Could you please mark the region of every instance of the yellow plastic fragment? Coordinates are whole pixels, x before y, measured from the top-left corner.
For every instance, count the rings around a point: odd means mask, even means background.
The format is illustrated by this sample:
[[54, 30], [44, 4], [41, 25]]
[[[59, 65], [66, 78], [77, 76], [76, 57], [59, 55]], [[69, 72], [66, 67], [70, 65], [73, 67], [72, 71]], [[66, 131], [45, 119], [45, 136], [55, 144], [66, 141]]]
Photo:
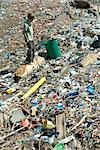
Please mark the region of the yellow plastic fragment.
[[47, 129], [51, 129], [55, 128], [55, 125], [53, 124], [54, 123], [48, 120], [42, 120], [43, 126]]
[[15, 93], [14, 92], [17, 90], [15, 88], [10, 88], [5, 91], [9, 94]]
[[46, 78], [44, 77], [42, 77], [30, 90], [24, 95], [23, 96], [21, 99], [25, 100], [26, 99], [34, 93], [46, 80]]

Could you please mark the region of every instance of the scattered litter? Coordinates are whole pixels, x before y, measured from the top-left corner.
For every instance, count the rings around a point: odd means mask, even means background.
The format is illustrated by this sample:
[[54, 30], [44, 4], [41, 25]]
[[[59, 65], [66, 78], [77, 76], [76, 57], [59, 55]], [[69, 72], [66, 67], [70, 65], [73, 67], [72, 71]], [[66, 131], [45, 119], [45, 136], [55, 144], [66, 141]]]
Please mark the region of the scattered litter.
[[[77, 0], [72, 1], [58, 0], [54, 1], [50, 0], [37, 1], [29, 0], [8, 0], [1, 0], [0, 7], [1, 5], [1, 12], [0, 16], [1, 20], [0, 25], [1, 28], [0, 33], [0, 96], [0, 150], [9, 149], [22, 149], [27, 150], [33, 149], [44, 150], [48, 149], [61, 150], [89, 149], [90, 150], [94, 149], [96, 150], [100, 149], [99, 142], [99, 109], [100, 111], [99, 102], [99, 81], [100, 73], [99, 69], [100, 59], [100, 21], [99, 17], [100, 11], [99, 5], [99, 0], [95, 0], [95, 5], [92, 0], [88, 2]], [[27, 47], [24, 42], [24, 39], [22, 31], [24, 18], [25, 18], [28, 12], [34, 12], [34, 18], [33, 24], [35, 35], [34, 39], [35, 51], [35, 58], [31, 64], [25, 64], [25, 62]], [[52, 48], [54, 53], [52, 55]]]

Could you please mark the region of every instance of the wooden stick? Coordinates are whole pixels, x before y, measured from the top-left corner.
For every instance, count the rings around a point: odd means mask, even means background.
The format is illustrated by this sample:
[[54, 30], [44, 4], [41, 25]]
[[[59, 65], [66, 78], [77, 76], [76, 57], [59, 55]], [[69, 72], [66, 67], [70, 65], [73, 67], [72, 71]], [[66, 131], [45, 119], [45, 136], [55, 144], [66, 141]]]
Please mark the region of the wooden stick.
[[70, 130], [73, 131], [74, 130], [84, 122], [87, 116], [86, 114], [84, 117], [83, 115], [83, 118]]
[[93, 118], [97, 116], [97, 114], [90, 115], [88, 114], [84, 116], [83, 117], [71, 130], [72, 132], [74, 130], [79, 126], [85, 121], [86, 117]]
[[22, 105], [18, 105], [29, 115], [31, 115], [29, 111]]
[[14, 131], [9, 133], [6, 135], [2, 137], [0, 137], [0, 141], [1, 141], [10, 136], [24, 129], [26, 127], [22, 127]]

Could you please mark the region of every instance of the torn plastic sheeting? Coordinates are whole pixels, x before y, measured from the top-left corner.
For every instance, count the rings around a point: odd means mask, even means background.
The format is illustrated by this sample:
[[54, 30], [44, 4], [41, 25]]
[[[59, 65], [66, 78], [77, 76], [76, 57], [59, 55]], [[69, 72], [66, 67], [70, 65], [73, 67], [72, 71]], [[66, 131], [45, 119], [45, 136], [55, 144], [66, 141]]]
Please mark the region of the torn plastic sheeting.
[[25, 100], [26, 99], [34, 93], [46, 80], [46, 78], [44, 77], [42, 77], [30, 90], [24, 95], [23, 96], [21, 99]]

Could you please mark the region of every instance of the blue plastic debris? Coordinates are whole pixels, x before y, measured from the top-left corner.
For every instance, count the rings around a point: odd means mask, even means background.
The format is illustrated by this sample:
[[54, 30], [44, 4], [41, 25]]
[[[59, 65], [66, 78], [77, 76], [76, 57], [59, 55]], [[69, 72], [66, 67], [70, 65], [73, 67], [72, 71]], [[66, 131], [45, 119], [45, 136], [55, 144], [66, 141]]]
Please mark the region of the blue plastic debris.
[[89, 92], [89, 94], [95, 94], [95, 90], [94, 86], [91, 85], [87, 87], [87, 92]]

